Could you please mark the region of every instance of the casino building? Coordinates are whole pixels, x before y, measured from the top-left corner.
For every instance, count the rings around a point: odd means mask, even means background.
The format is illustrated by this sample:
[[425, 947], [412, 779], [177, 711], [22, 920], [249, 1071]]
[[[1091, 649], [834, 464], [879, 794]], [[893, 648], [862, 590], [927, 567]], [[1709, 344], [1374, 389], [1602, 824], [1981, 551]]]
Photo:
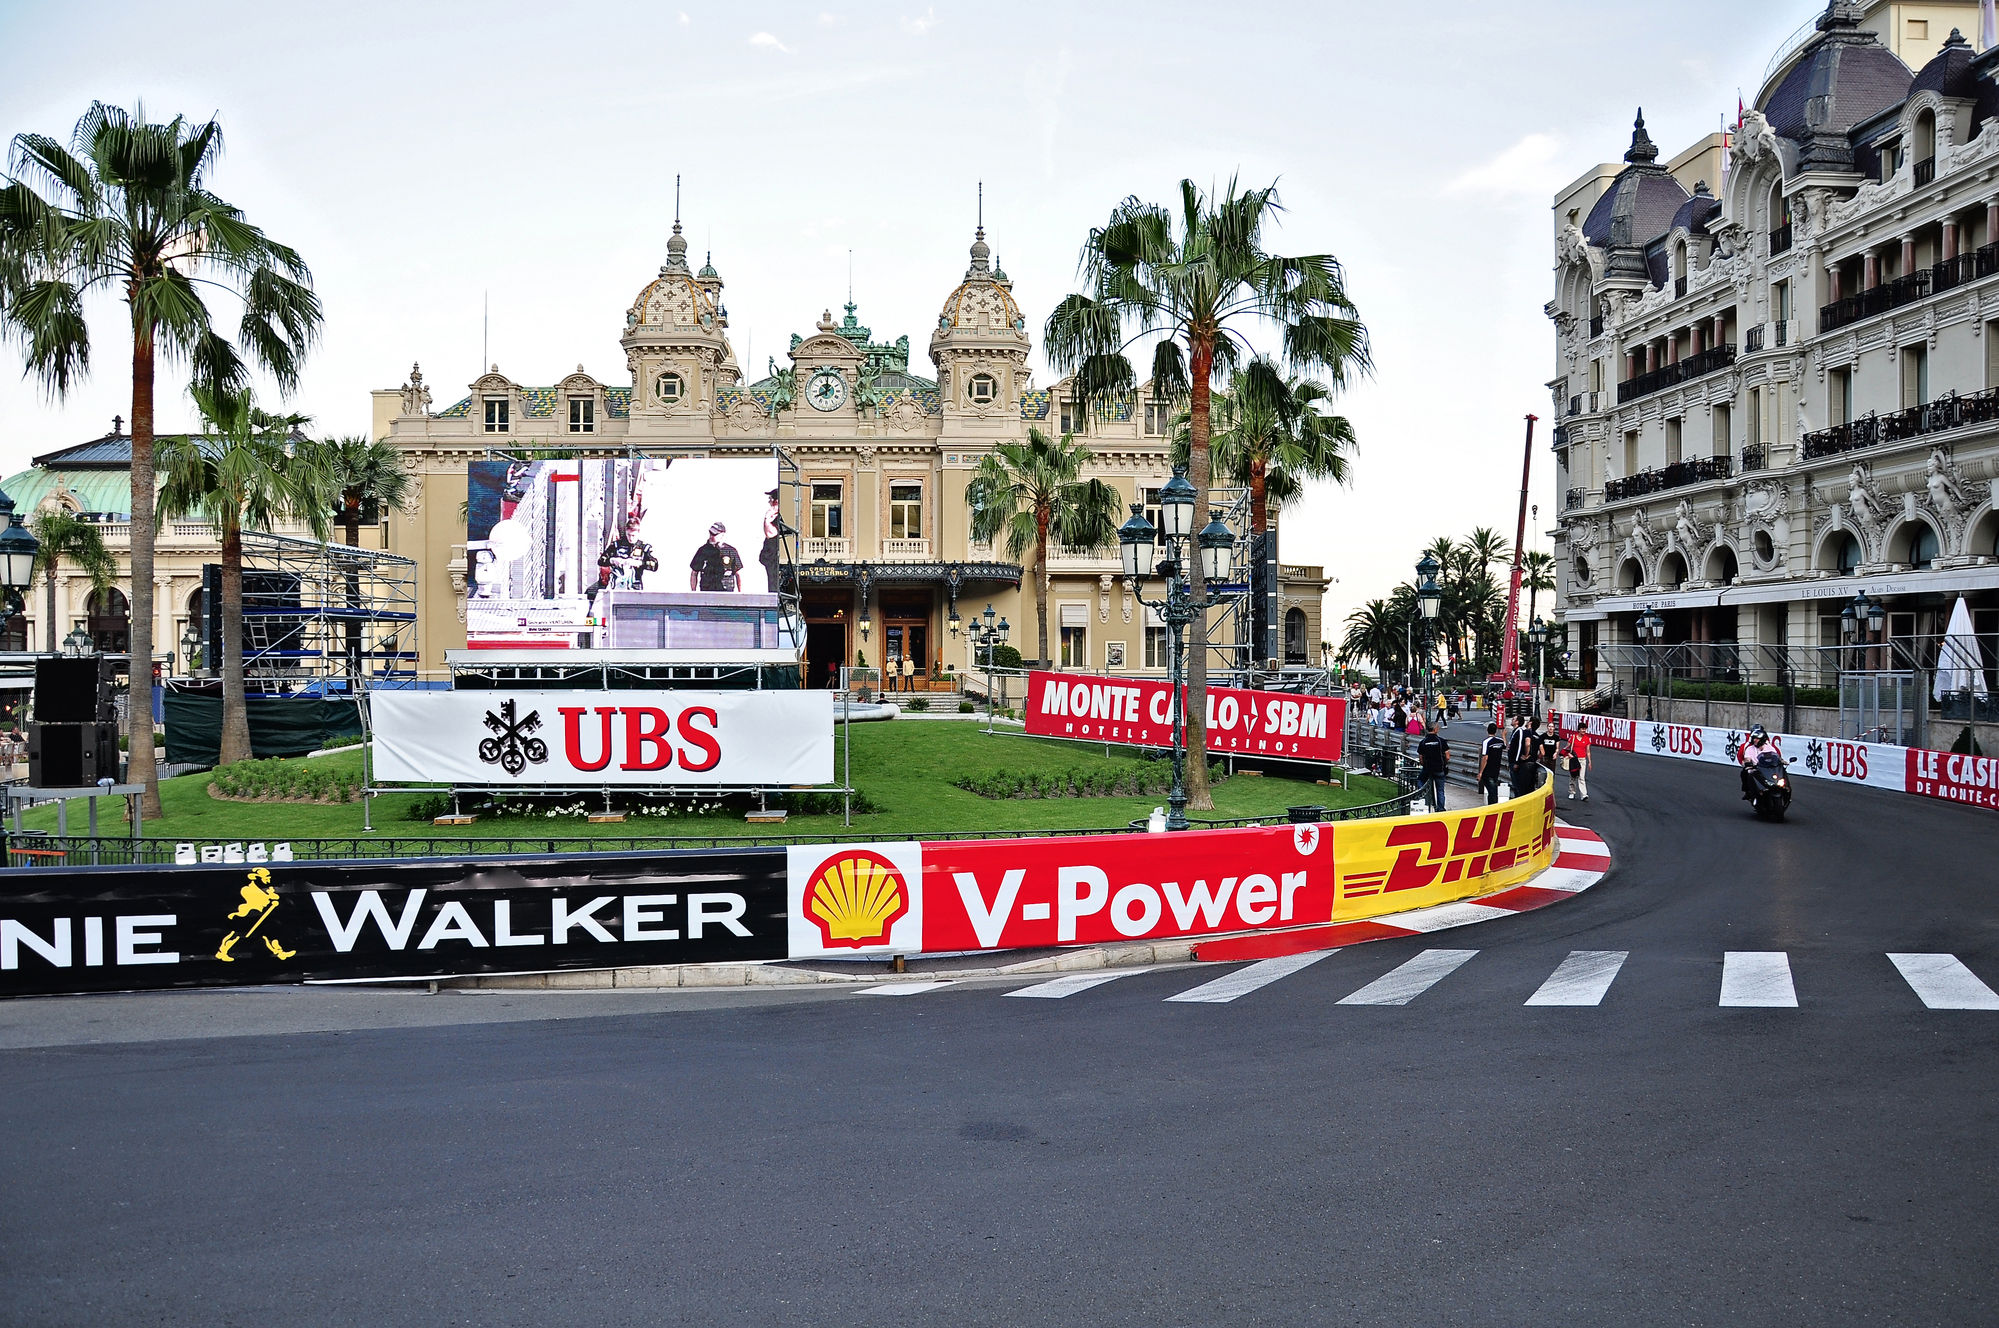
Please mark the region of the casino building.
[[[459, 400], [438, 411], [418, 368], [403, 386], [374, 392], [374, 433], [403, 449], [420, 480], [409, 510], [385, 517], [384, 547], [418, 560], [421, 570], [421, 675], [444, 678], [444, 652], [465, 646], [467, 464], [558, 445], [615, 457], [635, 452], [723, 458], [780, 455], [792, 495], [783, 508], [800, 535], [800, 593], [807, 624], [807, 680], [821, 686], [838, 666], [907, 656], [926, 679], [974, 666], [969, 641], [951, 627], [992, 607], [1012, 625], [1011, 643], [1030, 659], [1036, 650], [1032, 572], [972, 538], [966, 492], [974, 467], [996, 443], [1026, 440], [1028, 427], [1083, 433], [1063, 383], [1036, 388], [1027, 367], [1033, 324], [979, 230], [966, 269], [944, 297], [928, 347], [932, 378], [911, 372], [909, 337], [877, 342], [849, 302], [839, 322], [827, 310], [809, 335], [792, 336], [785, 369], [748, 382], [729, 339], [723, 280], [711, 262], [693, 269], [678, 221], [663, 265], [626, 310], [620, 336], [631, 381], [610, 385], [579, 370], [547, 386], [528, 386], [491, 367]], [[1050, 549], [1049, 650], [1060, 667], [1130, 673], [1164, 672], [1166, 630], [1133, 596], [1113, 547]], [[1168, 409], [1147, 404], [1144, 390], [1090, 424], [1093, 472], [1130, 501], [1145, 501], [1168, 477]], [[1319, 568], [1280, 564], [1278, 617], [1287, 662], [1318, 664], [1324, 579]]]

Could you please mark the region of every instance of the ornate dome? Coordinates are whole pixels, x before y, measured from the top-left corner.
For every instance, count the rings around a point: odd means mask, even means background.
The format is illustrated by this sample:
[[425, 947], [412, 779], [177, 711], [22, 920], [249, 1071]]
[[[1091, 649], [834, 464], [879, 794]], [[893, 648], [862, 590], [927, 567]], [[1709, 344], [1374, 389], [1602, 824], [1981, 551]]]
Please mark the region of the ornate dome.
[[1861, 8], [1844, 0], [1833, 0], [1816, 23], [1818, 34], [1764, 100], [1761, 109], [1778, 135], [1801, 145], [1798, 169], [1852, 170], [1854, 162], [1848, 135], [1853, 128], [1906, 98], [1914, 76], [1898, 56], [1879, 43], [1874, 32], [1858, 30]]
[[677, 220], [668, 243], [669, 259], [660, 269], [659, 277], [642, 290], [627, 314], [627, 332], [696, 328], [715, 329], [721, 312], [718, 300], [720, 282], [709, 266], [698, 277], [686, 263], [686, 243]]
[[1925, 91], [1935, 91], [1944, 97], [1961, 100], [1977, 101], [1981, 91], [1981, 81], [1969, 69], [1977, 53], [1958, 29], [1953, 28], [1938, 54], [1918, 73], [1909, 89], [1910, 96]]
[[981, 227], [971, 248], [971, 262], [964, 279], [946, 300], [940, 315], [937, 335], [947, 335], [955, 331], [1008, 332], [1022, 340], [1026, 340], [1025, 321], [1003, 277], [995, 273], [990, 264], [990, 250]]

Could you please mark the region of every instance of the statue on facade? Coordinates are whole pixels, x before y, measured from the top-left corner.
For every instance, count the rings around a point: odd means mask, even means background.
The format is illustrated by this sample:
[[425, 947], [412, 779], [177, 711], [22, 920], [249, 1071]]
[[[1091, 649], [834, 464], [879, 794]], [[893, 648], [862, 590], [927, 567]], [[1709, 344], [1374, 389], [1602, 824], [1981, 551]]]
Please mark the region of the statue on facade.
[[1678, 505], [1675, 531], [1681, 550], [1690, 556], [1699, 552], [1707, 543], [1712, 528], [1705, 528], [1696, 516], [1690, 501], [1682, 497]]
[[1943, 447], [1935, 447], [1932, 451], [1925, 467], [1924, 484], [1930, 507], [1938, 515], [1954, 526], [1974, 504], [1966, 492], [1961, 475]]
[[1886, 518], [1886, 504], [1882, 497], [1874, 488], [1868, 478], [1864, 464], [1856, 462], [1849, 475], [1848, 503], [1854, 523], [1872, 540], [1882, 527]]
[[419, 365], [413, 364], [409, 380], [401, 390], [401, 415], [406, 416], [420, 416], [428, 413], [431, 403], [431, 395], [423, 380]]

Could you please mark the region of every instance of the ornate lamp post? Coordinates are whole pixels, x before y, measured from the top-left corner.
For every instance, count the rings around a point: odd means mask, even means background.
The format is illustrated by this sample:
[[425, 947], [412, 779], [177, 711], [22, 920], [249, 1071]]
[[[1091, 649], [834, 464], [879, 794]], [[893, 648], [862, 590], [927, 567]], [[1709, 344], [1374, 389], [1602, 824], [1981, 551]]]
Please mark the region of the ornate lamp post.
[[184, 676], [194, 677], [195, 666], [194, 662], [201, 649], [202, 639], [195, 628], [191, 619], [179, 639], [180, 655], [180, 666]]
[[1656, 643], [1665, 630], [1664, 620], [1647, 604], [1642, 610], [1636, 624], [1639, 637], [1646, 647], [1649, 670], [1652, 676], [1652, 684], [1648, 691], [1646, 720], [1654, 720], [1654, 700], [1659, 687], [1659, 673], [1656, 654]]
[[38, 540], [25, 528], [23, 517], [15, 511], [15, 502], [5, 492], [0, 492], [0, 517], [5, 517], [4, 528], [0, 528], [0, 586], [4, 586], [8, 615], [23, 612], [25, 607], [24, 592], [32, 585], [35, 561], [39, 550]]
[[[1142, 504], [1132, 504], [1132, 516], [1118, 531], [1123, 570], [1141, 604], [1155, 610], [1170, 631], [1171, 748], [1174, 775], [1167, 821], [1168, 831], [1187, 830], [1185, 776], [1187, 758], [1184, 708], [1185, 628], [1199, 616], [1184, 560], [1198, 554], [1204, 579], [1221, 581], [1229, 569], [1236, 538], [1217, 511], [1210, 510], [1210, 521], [1196, 536], [1193, 526], [1198, 494], [1179, 467], [1159, 493], [1162, 531], [1147, 521]], [[1164, 599], [1147, 599], [1144, 594], [1144, 579], [1156, 575], [1166, 581]]]
[[79, 622], [63, 640], [62, 650], [65, 655], [71, 657], [83, 657], [94, 653], [94, 645], [83, 624]]
[[994, 609], [989, 602], [982, 615], [975, 615], [966, 631], [974, 650], [973, 659], [977, 664], [981, 648], [985, 653], [984, 665], [989, 733], [993, 714], [993, 652], [996, 647], [1007, 642], [1011, 628], [1004, 617], [999, 617], [996, 624]]
[[1422, 674], [1424, 685], [1423, 708], [1426, 715], [1432, 707], [1434, 699], [1432, 694], [1430, 656], [1433, 644], [1434, 626], [1440, 615], [1442, 593], [1436, 579], [1441, 564], [1427, 551], [1416, 565], [1417, 581], [1416, 595], [1424, 627], [1422, 654]]

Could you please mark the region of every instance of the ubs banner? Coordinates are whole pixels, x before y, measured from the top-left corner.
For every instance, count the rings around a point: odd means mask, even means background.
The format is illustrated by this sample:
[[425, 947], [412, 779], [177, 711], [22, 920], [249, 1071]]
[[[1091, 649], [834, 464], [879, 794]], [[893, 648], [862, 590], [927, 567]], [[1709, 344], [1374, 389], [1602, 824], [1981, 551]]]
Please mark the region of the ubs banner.
[[0, 994], [9, 995], [522, 972], [785, 958], [787, 948], [785, 854], [781, 848], [584, 858], [267, 864], [254, 866], [49, 869], [6, 873], [15, 892], [0, 898]]
[[448, 782], [486, 786], [632, 785], [646, 787], [808, 785], [830, 782], [834, 776], [832, 695], [825, 691], [475, 691], [383, 691], [371, 698], [377, 780], [392, 782]]
[[[1031, 671], [1025, 716], [1029, 734], [1160, 748], [1171, 747], [1172, 687], [1166, 682], [1141, 679], [1125, 680]], [[1253, 755], [1328, 762], [1340, 759], [1346, 699], [1252, 690], [1210, 687], [1206, 693], [1207, 749], [1212, 754]]]

